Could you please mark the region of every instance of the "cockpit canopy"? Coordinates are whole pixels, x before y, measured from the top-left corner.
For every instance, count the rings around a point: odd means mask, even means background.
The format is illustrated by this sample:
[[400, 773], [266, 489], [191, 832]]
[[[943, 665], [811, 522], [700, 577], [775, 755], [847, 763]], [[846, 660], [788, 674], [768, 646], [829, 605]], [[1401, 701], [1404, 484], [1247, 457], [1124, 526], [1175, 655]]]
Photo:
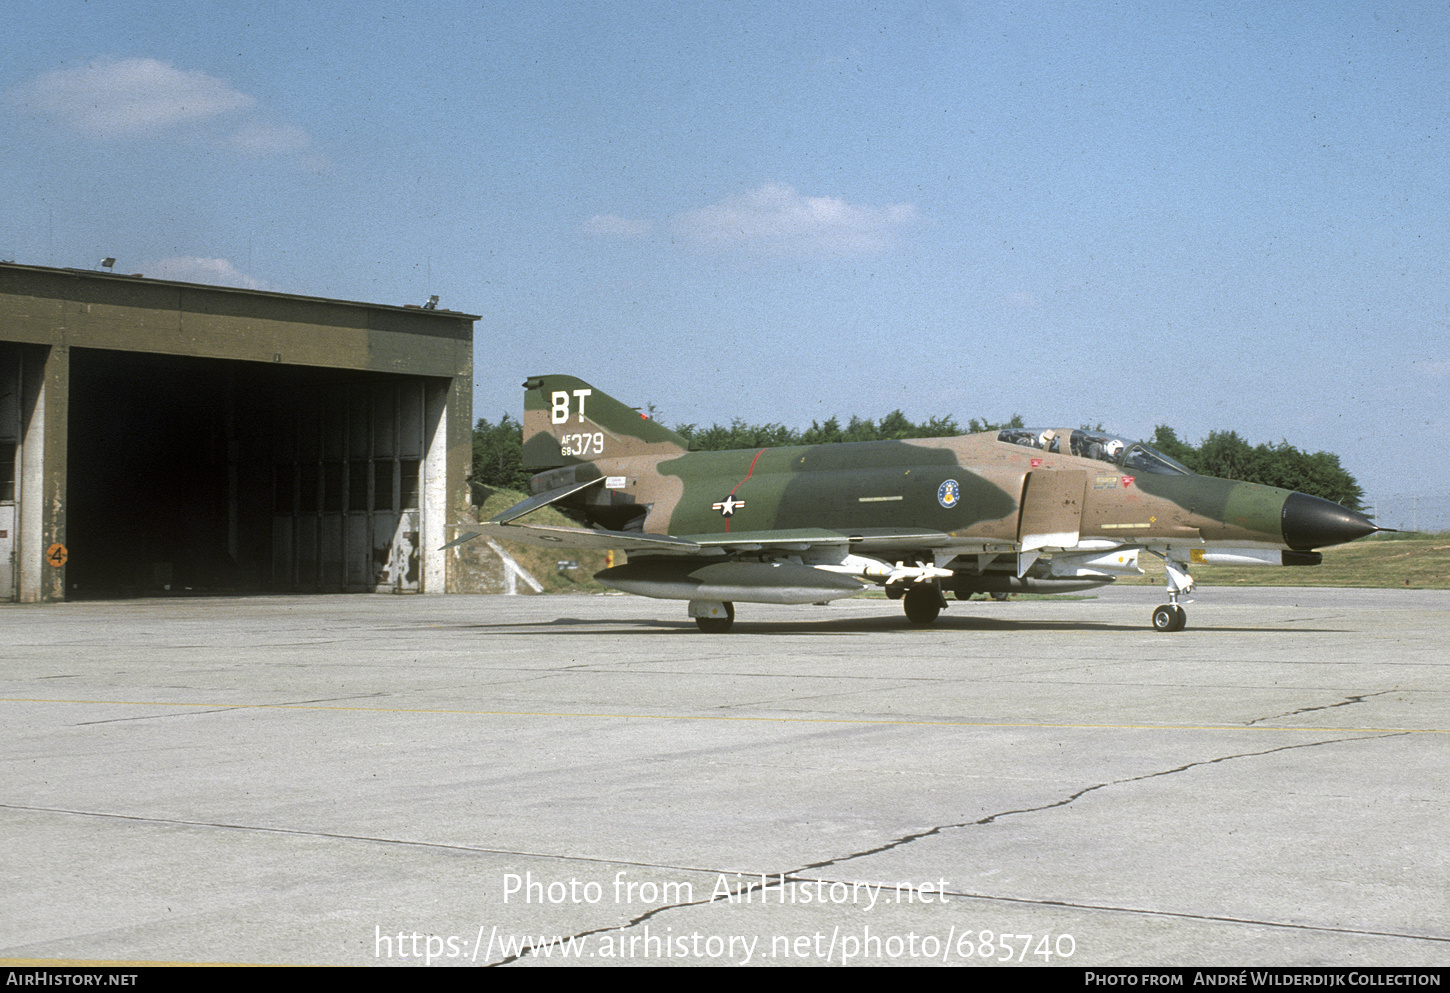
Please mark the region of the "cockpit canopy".
[[1193, 473], [1188, 468], [1144, 443], [1120, 438], [1095, 431], [1076, 429], [1055, 429], [1009, 428], [998, 432], [998, 441], [1037, 449], [1050, 454], [1064, 454], [1107, 462], [1128, 472], [1167, 475], [1187, 475]]

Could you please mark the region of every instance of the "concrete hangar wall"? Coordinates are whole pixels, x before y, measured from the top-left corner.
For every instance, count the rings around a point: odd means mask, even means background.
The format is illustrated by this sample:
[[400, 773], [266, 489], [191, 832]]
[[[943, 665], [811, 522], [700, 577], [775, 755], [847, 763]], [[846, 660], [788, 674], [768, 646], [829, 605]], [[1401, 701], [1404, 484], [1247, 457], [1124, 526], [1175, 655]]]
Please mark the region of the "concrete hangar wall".
[[160, 592], [331, 591], [443, 592], [449, 586], [448, 521], [469, 502], [473, 315], [204, 286], [105, 273], [0, 263], [0, 600], [41, 601]]

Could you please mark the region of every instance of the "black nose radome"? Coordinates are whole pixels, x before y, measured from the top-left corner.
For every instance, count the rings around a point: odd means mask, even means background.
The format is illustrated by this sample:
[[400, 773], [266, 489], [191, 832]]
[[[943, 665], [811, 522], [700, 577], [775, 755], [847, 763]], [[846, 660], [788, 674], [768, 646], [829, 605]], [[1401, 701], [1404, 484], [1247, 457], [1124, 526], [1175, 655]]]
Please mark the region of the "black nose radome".
[[1282, 534], [1285, 542], [1291, 549], [1302, 551], [1349, 542], [1380, 530], [1374, 523], [1362, 515], [1331, 501], [1295, 491], [1284, 502], [1282, 513]]

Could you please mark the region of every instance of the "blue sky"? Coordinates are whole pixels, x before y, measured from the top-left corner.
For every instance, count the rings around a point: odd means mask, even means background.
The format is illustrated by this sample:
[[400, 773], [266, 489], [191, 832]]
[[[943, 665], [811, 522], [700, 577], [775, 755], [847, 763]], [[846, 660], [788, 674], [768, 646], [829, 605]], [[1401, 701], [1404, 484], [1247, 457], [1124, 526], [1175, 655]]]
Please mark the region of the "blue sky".
[[1032, 424], [1099, 424], [1139, 437], [1165, 422], [1193, 441], [1216, 429], [1338, 453], [1390, 524], [1450, 525], [1450, 199], [1450, 13], [1442, 4], [818, 3], [129, 3], [11, 0], [0, 48], [0, 259], [83, 268], [115, 255], [119, 271], [394, 304], [440, 296], [442, 306], [478, 314], [475, 414], [518, 413], [526, 375], [569, 372], [634, 405], [655, 404], [666, 422], [771, 421], [801, 427], [833, 415], [1005, 418], [1017, 412]]

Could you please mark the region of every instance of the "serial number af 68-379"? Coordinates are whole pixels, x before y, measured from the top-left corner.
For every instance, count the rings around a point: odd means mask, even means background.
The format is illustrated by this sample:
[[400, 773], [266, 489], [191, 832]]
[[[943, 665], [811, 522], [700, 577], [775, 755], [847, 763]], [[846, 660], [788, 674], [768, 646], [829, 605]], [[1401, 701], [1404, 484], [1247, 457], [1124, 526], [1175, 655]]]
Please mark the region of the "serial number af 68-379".
[[591, 433], [566, 434], [559, 438], [561, 455], [586, 457], [603, 457], [605, 436], [602, 432]]

